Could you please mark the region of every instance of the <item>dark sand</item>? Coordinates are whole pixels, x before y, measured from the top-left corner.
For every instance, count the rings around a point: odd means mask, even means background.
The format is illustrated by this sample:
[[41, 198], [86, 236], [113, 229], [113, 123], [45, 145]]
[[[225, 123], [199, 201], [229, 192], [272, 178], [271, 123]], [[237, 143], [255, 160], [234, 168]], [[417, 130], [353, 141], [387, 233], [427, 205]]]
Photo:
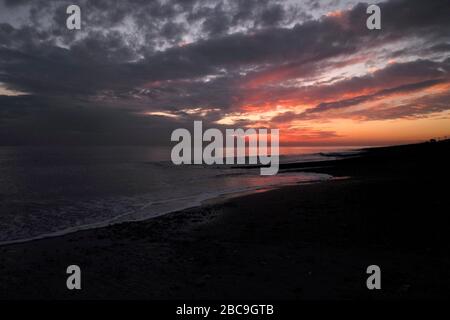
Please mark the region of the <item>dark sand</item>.
[[[233, 199], [171, 214], [143, 222], [129, 223], [75, 233], [60, 237], [0, 247], [0, 299], [199, 299], [204, 298], [247, 299], [381, 299], [450, 298], [449, 152], [450, 142], [444, 142], [371, 150], [361, 157], [321, 163], [290, 165], [288, 169], [329, 173], [337, 177], [349, 177], [321, 183], [288, 187]], [[66, 266], [76, 264], [82, 268], [82, 291], [66, 290]], [[367, 265], [378, 264], [382, 271], [382, 290], [370, 291], [365, 287]]]

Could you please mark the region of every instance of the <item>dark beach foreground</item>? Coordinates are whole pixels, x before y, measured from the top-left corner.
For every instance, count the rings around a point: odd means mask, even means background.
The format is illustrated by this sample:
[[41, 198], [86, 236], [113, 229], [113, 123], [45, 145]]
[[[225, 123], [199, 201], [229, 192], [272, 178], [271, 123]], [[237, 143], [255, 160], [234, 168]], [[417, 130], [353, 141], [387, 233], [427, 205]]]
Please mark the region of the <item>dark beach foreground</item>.
[[[77, 232], [59, 237], [0, 247], [0, 299], [292, 299], [383, 299], [450, 298], [450, 268], [449, 179], [450, 141], [367, 150], [362, 156], [327, 162], [285, 165], [282, 169], [331, 173], [336, 179], [321, 183], [293, 186], [232, 199], [170, 214], [143, 222], [125, 223], [104, 228]], [[82, 272], [82, 290], [69, 291], [66, 287], [66, 267], [72, 264], [80, 265]], [[382, 289], [370, 291], [366, 288], [366, 267], [373, 264], [379, 265], [382, 273]]]

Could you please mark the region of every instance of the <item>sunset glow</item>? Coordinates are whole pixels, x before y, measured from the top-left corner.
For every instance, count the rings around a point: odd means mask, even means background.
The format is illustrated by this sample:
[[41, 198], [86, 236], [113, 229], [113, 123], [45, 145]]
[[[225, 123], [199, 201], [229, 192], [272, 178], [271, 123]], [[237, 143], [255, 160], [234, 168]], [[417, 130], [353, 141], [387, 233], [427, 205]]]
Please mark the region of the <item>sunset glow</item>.
[[[119, 4], [110, 8], [106, 18], [102, 16], [102, 10], [94, 6], [84, 13], [84, 27], [75, 35], [66, 29], [56, 33], [43, 21], [57, 19], [49, 16], [45, 6], [22, 5], [21, 10], [14, 10], [15, 20], [7, 15], [15, 6], [8, 4], [3, 7], [0, 14], [7, 23], [0, 30], [0, 39], [6, 39], [0, 50], [0, 99], [5, 120], [1, 128], [2, 144], [27, 144], [70, 143], [168, 145], [170, 132], [176, 127], [191, 127], [194, 120], [202, 120], [206, 127], [280, 128], [281, 145], [373, 145], [415, 142], [450, 135], [450, 51], [448, 19], [436, 19], [434, 13], [449, 10], [444, 2], [437, 1], [430, 5], [423, 2], [387, 1], [379, 4], [383, 14], [381, 30], [370, 30], [366, 27], [367, 5], [355, 1], [315, 2], [267, 0], [267, 6], [259, 6], [252, 1], [248, 8], [235, 1], [213, 0], [203, 3], [154, 2], [136, 10]], [[139, 12], [146, 12], [153, 19], [142, 19]], [[65, 123], [54, 127], [45, 119], [56, 119], [50, 123]], [[39, 21], [32, 28], [24, 21]], [[111, 22], [100, 23], [109, 17]]]

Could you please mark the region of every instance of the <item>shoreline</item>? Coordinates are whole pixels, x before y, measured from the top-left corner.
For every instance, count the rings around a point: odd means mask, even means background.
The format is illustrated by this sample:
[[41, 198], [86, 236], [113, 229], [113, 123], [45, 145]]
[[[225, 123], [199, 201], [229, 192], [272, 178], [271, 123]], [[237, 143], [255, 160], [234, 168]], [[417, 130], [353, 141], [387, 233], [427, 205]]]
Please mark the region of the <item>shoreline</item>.
[[[149, 217], [145, 217], [136, 219], [127, 219], [120, 221], [121, 217], [136, 214], [136, 212], [127, 212], [107, 220], [89, 224], [72, 227], [57, 231], [36, 236], [28, 238], [2, 241], [0, 241], [0, 247], [31, 242], [53, 238], [62, 237], [73, 233], [111, 227], [112, 226], [126, 223], [143, 222], [161, 217], [166, 215], [188, 211], [195, 209], [201, 209], [207, 205], [212, 205], [225, 202], [237, 198], [253, 194], [270, 191], [290, 186], [324, 182], [335, 179], [331, 175], [328, 179], [324, 180], [308, 181], [304, 182], [298, 181], [294, 183], [268, 185], [260, 187], [247, 188], [226, 193], [220, 193], [210, 197], [205, 197], [205, 199], [196, 199], [194, 203], [187, 204], [176, 209], [171, 209], [168, 211], [163, 211]], [[143, 211], [146, 205], [137, 212]]]
[[[164, 215], [157, 218], [138, 222], [126, 222], [102, 228], [81, 231], [58, 237], [0, 247], [0, 299], [235, 299], [285, 299], [331, 300], [446, 298], [450, 297], [450, 236], [447, 229], [448, 197], [436, 181], [448, 178], [448, 144], [371, 151], [367, 156], [343, 160], [323, 167], [321, 172], [351, 179], [336, 179], [324, 182], [282, 187], [266, 192], [250, 194]], [[380, 265], [383, 273], [383, 290], [374, 292], [365, 287], [366, 267], [372, 264]], [[82, 291], [68, 291], [65, 286], [67, 265], [78, 264], [83, 273]], [[301, 164], [291, 170], [308, 170], [308, 164]]]
[[[4, 259], [8, 256], [8, 252], [21, 253], [27, 253], [33, 256], [32, 260], [38, 258], [41, 262], [47, 264], [49, 255], [53, 255], [52, 250], [57, 249], [57, 256], [73, 249], [80, 250], [82, 255], [89, 254], [81, 259], [86, 261], [79, 265], [84, 265], [91, 255], [91, 249], [100, 253], [104, 250], [110, 250], [117, 246], [133, 246], [142, 241], [150, 246], [153, 242], [190, 242], [185, 238], [191, 238], [192, 233], [196, 233], [200, 230], [214, 225], [221, 224], [223, 219], [230, 215], [230, 208], [236, 207], [236, 203], [245, 203], [252, 202], [255, 198], [259, 199], [290, 191], [341, 181], [337, 180], [325, 181], [278, 187], [260, 192], [240, 195], [230, 198], [217, 198], [213, 201], [202, 204], [202, 205], [173, 212], [157, 217], [139, 221], [127, 221], [103, 227], [78, 231], [54, 237], [38, 239], [27, 242], [16, 243], [0, 246], [0, 254]], [[57, 296], [52, 295], [50, 299], [79, 299], [69, 293], [58, 292]], [[1, 286], [6, 282], [0, 280], [0, 299], [6, 299], [1, 293], [6, 291]], [[86, 297], [83, 293], [81, 299], [98, 299], [90, 293]], [[32, 294], [30, 299], [42, 299], [39, 295]], [[198, 289], [204, 286], [201, 284], [194, 284], [193, 287]], [[113, 294], [112, 298], [124, 298], [120, 293], [118, 297]], [[12, 296], [13, 299], [22, 299], [21, 293], [18, 297]], [[0, 272], [5, 269], [4, 266], [0, 265]], [[194, 281], [202, 284], [201, 278]], [[200, 232], [200, 238], [206, 236]], [[49, 259], [54, 262], [60, 259]], [[210, 235], [213, 242], [215, 236]], [[259, 263], [265, 266], [265, 261]], [[132, 236], [136, 232], [139, 236]], [[44, 260], [40, 257], [44, 254]], [[188, 261], [195, 262], [189, 258]], [[208, 233], [211, 231], [202, 230]], [[66, 260], [72, 261], [72, 258]], [[189, 298], [185, 296], [180, 298]]]

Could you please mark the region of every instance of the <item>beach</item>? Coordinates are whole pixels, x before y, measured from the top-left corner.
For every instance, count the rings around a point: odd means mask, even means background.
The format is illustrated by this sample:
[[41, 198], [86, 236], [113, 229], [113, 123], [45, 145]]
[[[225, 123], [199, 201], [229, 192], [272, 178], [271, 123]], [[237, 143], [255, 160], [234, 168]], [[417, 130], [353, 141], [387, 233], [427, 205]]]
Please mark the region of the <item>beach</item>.
[[[280, 169], [331, 174], [334, 178], [326, 181], [288, 186], [228, 199], [211, 201], [195, 207], [139, 222], [126, 222], [106, 227], [76, 232], [61, 236], [0, 247], [0, 299], [293, 299], [319, 300], [326, 299], [388, 299], [448, 298], [450, 294], [450, 241], [448, 210], [449, 205], [448, 188], [441, 188], [449, 182], [449, 141], [368, 150], [360, 156], [334, 161], [286, 164]], [[66, 287], [66, 267], [72, 264], [80, 266], [82, 273], [82, 290], [69, 291]], [[382, 273], [382, 290], [368, 290], [366, 286], [366, 267], [374, 264], [380, 266]]]

